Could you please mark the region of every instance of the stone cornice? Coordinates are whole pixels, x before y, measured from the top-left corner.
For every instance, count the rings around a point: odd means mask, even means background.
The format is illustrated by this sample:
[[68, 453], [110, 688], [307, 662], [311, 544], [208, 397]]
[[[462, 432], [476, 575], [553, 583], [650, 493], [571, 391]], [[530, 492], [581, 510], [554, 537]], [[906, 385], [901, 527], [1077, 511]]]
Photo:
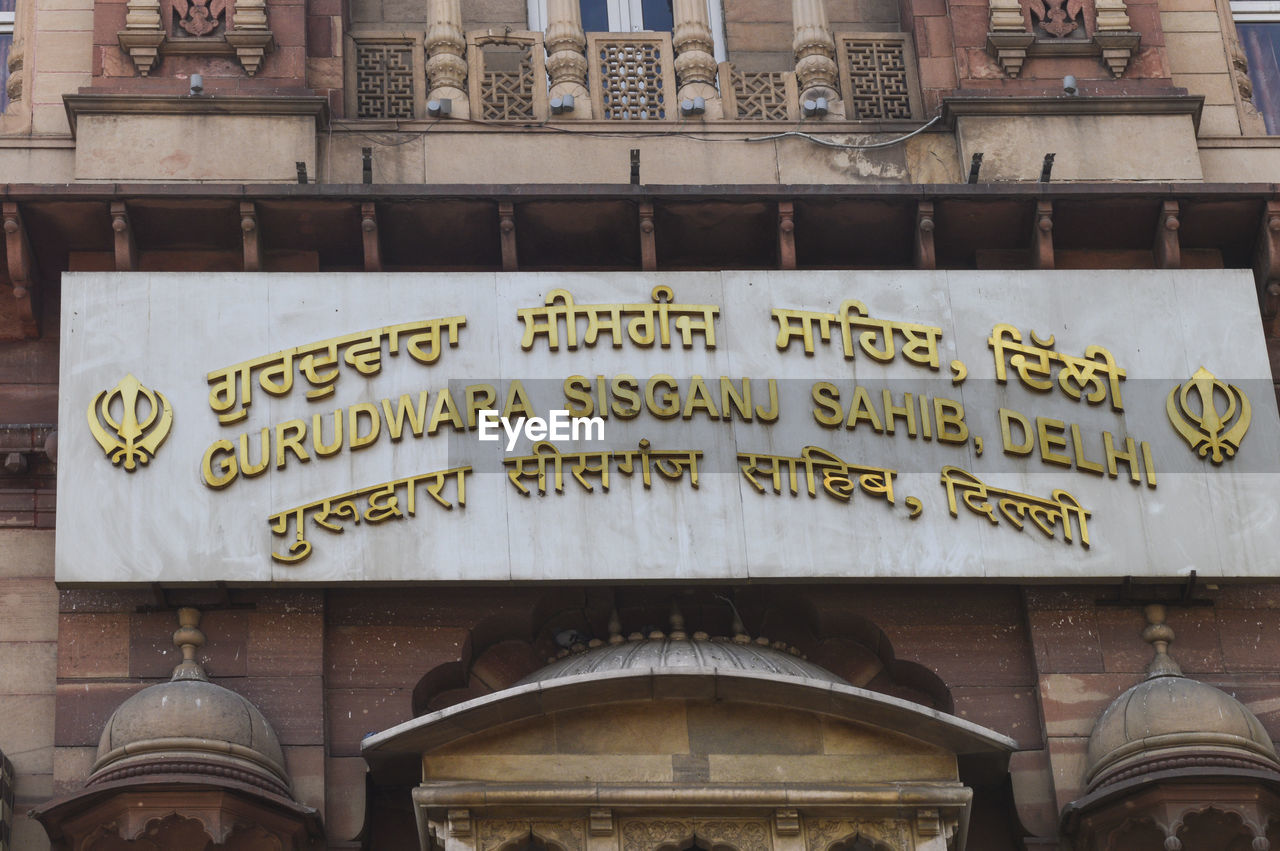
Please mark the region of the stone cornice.
[[275, 96], [253, 95], [222, 96], [218, 95], [177, 95], [100, 93], [77, 93], [62, 96], [73, 136], [76, 131], [78, 117], [82, 115], [227, 115], [312, 116], [318, 128], [326, 126], [329, 120], [328, 100], [320, 96], [296, 95]]
[[1050, 97], [965, 95], [944, 98], [942, 105], [943, 124], [953, 128], [956, 118], [972, 116], [1020, 117], [1037, 116], [1144, 115], [1190, 115], [1197, 129], [1205, 99], [1202, 95], [1168, 93], [1160, 95], [1126, 96], [1096, 95], [1059, 95]]

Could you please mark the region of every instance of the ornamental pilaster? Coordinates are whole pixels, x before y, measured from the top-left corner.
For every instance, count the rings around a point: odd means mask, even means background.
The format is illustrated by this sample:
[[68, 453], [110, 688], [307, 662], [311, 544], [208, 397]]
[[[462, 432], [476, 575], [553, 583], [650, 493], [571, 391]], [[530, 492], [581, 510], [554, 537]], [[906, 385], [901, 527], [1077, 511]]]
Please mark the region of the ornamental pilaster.
[[560, 113], [559, 118], [590, 118], [592, 106], [586, 83], [588, 66], [585, 54], [586, 40], [582, 25], [578, 0], [547, 0], [548, 23], [543, 37], [547, 55], [546, 66], [550, 82], [549, 97], [553, 99], [568, 95], [574, 97], [574, 109], [570, 112]]
[[674, 65], [679, 85], [679, 98], [683, 100], [699, 97], [710, 100], [717, 97], [715, 82], [718, 68], [714, 55], [714, 44], [705, 0], [674, 0], [673, 7], [674, 24], [673, 29], [673, 46], [677, 56]]
[[430, 88], [428, 98], [432, 100], [447, 99], [451, 101], [452, 115], [461, 118], [469, 118], [469, 105], [466, 90], [467, 64], [465, 58], [465, 44], [459, 0], [429, 0], [427, 5], [429, 25], [426, 33], [425, 48], [427, 53], [426, 70]]
[[796, 62], [795, 68], [801, 102], [825, 97], [832, 105], [838, 98], [838, 73], [835, 57], [835, 44], [827, 20], [823, 0], [793, 0], [794, 50]]

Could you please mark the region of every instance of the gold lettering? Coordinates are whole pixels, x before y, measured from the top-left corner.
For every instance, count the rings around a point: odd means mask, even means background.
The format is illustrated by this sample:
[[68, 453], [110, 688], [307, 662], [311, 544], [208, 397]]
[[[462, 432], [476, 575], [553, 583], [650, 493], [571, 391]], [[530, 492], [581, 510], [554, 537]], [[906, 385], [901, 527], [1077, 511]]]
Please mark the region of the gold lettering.
[[[639, 392], [639, 381], [633, 376], [625, 374], [614, 378], [611, 384], [612, 394], [615, 400], [611, 406], [612, 413], [621, 419], [632, 419], [639, 415], [642, 409], [642, 401]], [[627, 403], [626, 405], [619, 406], [619, 401]]]
[[249, 445], [248, 441], [249, 437], [247, 433], [240, 436], [239, 440], [240, 456], [239, 460], [241, 474], [248, 478], [255, 477], [265, 472], [270, 462], [270, 429], [265, 427], [260, 430], [260, 462], [256, 464], [250, 462], [248, 449]]
[[859, 422], [865, 421], [869, 423], [875, 432], [882, 433], [884, 429], [880, 419], [872, 404], [869, 394], [861, 385], [856, 385], [854, 392], [854, 397], [850, 405], [846, 428], [854, 429]]
[[1078, 425], [1072, 424], [1070, 427], [1075, 458], [1077, 468], [1083, 470], [1094, 473], [1098, 475], [1103, 475], [1103, 468], [1101, 464], [1088, 460], [1085, 454], [1080, 430]]
[[773, 423], [778, 419], [779, 413], [779, 406], [776, 381], [775, 379], [767, 379], [767, 383], [769, 402], [769, 408], [757, 405], [755, 410], [757, 418], [763, 422], [768, 423]]
[[392, 441], [397, 442], [402, 439], [404, 422], [407, 417], [413, 437], [421, 437], [426, 419], [426, 408], [430, 391], [420, 391], [415, 405], [411, 396], [407, 393], [399, 397], [394, 413], [389, 399], [382, 399], [381, 403], [389, 436]]
[[[348, 448], [353, 451], [360, 449], [372, 444], [379, 436], [381, 429], [381, 420], [375, 407], [368, 403], [358, 403], [348, 408]], [[369, 425], [369, 430], [367, 434], [361, 436], [360, 427], [360, 420], [362, 416], [368, 419]]]
[[339, 408], [333, 412], [335, 438], [333, 444], [325, 444], [323, 439], [322, 426], [322, 414], [315, 414], [312, 418], [312, 447], [318, 457], [328, 457], [338, 453], [341, 449], [343, 444], [343, 421], [342, 412]]
[[437, 431], [440, 425], [447, 421], [456, 430], [465, 430], [465, 425], [462, 414], [458, 409], [447, 386], [437, 393], [436, 400], [427, 430], [427, 434], [434, 435]]
[[1104, 431], [1103, 435], [1105, 459], [1109, 475], [1114, 478], [1118, 478], [1117, 461], [1122, 461], [1128, 466], [1131, 479], [1135, 483], [1140, 481], [1139, 471], [1137, 465], [1137, 451], [1132, 437], [1125, 437], [1125, 444], [1126, 452], [1119, 452], [1115, 449], [1113, 437], [1110, 432]]
[[900, 407], [893, 404], [891, 391], [886, 388], [882, 392], [886, 431], [889, 434], [894, 434], [896, 419], [900, 418], [905, 421], [908, 435], [914, 439], [917, 435], [917, 430], [915, 414], [915, 407], [913, 403], [913, 393], [904, 393], [904, 405]]
[[1156, 473], [1150, 446], [1148, 442], [1142, 440], [1141, 448], [1148, 488], [1156, 489], [1157, 484]]
[[501, 416], [508, 419], [514, 419], [520, 415], [531, 419], [534, 415], [533, 406], [522, 383], [519, 379], [513, 379], [509, 386], [505, 404]]
[[713, 420], [720, 416], [701, 375], [694, 375], [691, 380], [682, 414], [682, 419], [691, 419], [694, 412], [698, 410], [704, 410]]
[[[276, 469], [283, 469], [286, 464], [285, 450], [292, 452], [299, 461], [305, 463], [310, 461], [310, 457], [301, 444], [307, 433], [307, 426], [302, 420], [294, 419], [275, 425], [275, 439], [276, 443], [275, 462]], [[377, 422], [376, 411], [373, 420]]]
[[206, 451], [202, 460], [202, 475], [206, 484], [213, 489], [220, 489], [229, 485], [238, 475], [235, 454], [235, 446], [229, 440], [221, 439], [214, 442]]
[[496, 400], [496, 388], [489, 384], [467, 385], [465, 389], [467, 416], [467, 426], [471, 429], [477, 428], [479, 411], [492, 408]]
[[[678, 385], [672, 376], [661, 374], [650, 378], [645, 387], [645, 399], [647, 406], [652, 414], [660, 418], [667, 419], [677, 416], [680, 410], [679, 403]], [[662, 395], [660, 404], [655, 395], [655, 390], [660, 386], [667, 387], [666, 391]]]
[[592, 397], [590, 380], [581, 375], [575, 375], [565, 379], [563, 386], [563, 392], [566, 399], [570, 404], [568, 409], [571, 417], [588, 417], [594, 414], [595, 408]]
[[937, 439], [942, 442], [960, 444], [965, 443], [969, 436], [969, 430], [964, 420], [964, 408], [962, 403], [942, 398], [934, 398], [935, 419], [937, 423]]
[[812, 387], [811, 396], [816, 406], [813, 410], [813, 416], [818, 423], [829, 428], [837, 428], [843, 423], [843, 409], [839, 399], [839, 390], [834, 384], [827, 382], [817, 382]]
[[731, 421], [734, 410], [746, 422], [752, 421], [752, 403], [751, 382], [750, 378], [741, 378], [742, 390], [741, 396], [734, 385], [733, 380], [727, 377], [720, 377], [721, 403], [720, 409], [722, 418]]
[[[1034, 441], [1031, 436], [1032, 430], [1031, 424], [1027, 417], [1017, 412], [1008, 409], [1000, 408], [999, 413], [1004, 453], [1022, 456], [1030, 454], [1034, 447]], [[1022, 442], [1016, 442], [1012, 436], [1011, 424], [1016, 424], [1021, 430], [1023, 438]]]
[[1072, 462], [1069, 456], [1057, 454], [1055, 448], [1065, 449], [1067, 445], [1065, 435], [1066, 425], [1061, 421], [1049, 418], [1037, 417], [1036, 421], [1039, 450], [1043, 462], [1067, 467], [1071, 467]]

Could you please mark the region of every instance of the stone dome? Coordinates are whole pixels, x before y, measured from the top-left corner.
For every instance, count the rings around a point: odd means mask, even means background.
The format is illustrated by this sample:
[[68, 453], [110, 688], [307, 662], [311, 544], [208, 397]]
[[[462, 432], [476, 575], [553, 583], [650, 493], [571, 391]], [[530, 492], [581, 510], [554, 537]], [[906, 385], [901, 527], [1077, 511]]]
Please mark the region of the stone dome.
[[550, 680], [584, 674], [632, 670], [638, 672], [653, 669], [711, 669], [756, 672], [848, 685], [847, 681], [827, 670], [802, 658], [790, 648], [769, 643], [764, 639], [752, 640], [741, 634], [733, 638], [710, 638], [704, 633], [695, 633], [691, 638], [676, 630], [670, 635], [657, 634], [646, 637], [635, 635], [628, 640], [614, 634], [608, 643], [593, 642], [596, 646], [583, 646], [524, 678], [517, 685]]
[[176, 667], [171, 681], [148, 687], [127, 699], [117, 708], [105, 725], [87, 786], [149, 775], [208, 775], [247, 784], [286, 798], [291, 798], [283, 753], [276, 735], [259, 710], [243, 696], [208, 681], [203, 669], [194, 660], [194, 650], [204, 640], [196, 625], [200, 613], [186, 608], [180, 611], [181, 627], [175, 634], [175, 641], [183, 650], [185, 660]]
[[1088, 743], [1086, 762], [1086, 779], [1090, 791], [1137, 776], [1178, 768], [1194, 767], [1201, 772], [1219, 768], [1280, 772], [1280, 763], [1275, 746], [1257, 718], [1238, 700], [1210, 685], [1183, 676], [1175, 662], [1164, 652], [1173, 635], [1160, 614], [1143, 635], [1157, 648], [1146, 679], [1125, 691], [1108, 706], [1094, 727]]

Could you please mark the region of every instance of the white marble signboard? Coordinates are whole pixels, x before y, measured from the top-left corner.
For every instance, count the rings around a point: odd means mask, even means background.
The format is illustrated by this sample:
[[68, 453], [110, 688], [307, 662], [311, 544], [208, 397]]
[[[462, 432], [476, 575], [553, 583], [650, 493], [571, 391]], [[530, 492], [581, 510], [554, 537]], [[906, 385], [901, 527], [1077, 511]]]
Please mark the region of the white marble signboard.
[[64, 583], [744, 580], [792, 578], [1072, 578], [1133, 576], [1272, 576], [1280, 553], [1280, 424], [1252, 279], [1247, 271], [1027, 272], [738, 271], [699, 273], [216, 274], [74, 273], [63, 277], [56, 577]]

